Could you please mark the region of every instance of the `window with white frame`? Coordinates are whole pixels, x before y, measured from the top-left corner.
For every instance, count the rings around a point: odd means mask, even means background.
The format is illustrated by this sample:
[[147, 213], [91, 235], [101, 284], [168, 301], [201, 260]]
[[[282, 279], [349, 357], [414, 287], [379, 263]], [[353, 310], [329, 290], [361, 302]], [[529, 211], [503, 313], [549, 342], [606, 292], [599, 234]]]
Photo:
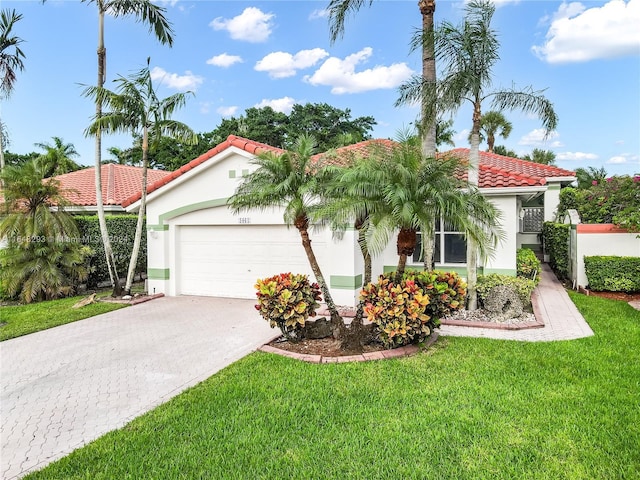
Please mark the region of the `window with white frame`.
[[[435, 226], [434, 259], [435, 264], [462, 264], [466, 263], [466, 242], [464, 234], [455, 230], [452, 226], [438, 220]], [[413, 262], [418, 263], [422, 262], [422, 235], [418, 232], [418, 242], [413, 257]]]

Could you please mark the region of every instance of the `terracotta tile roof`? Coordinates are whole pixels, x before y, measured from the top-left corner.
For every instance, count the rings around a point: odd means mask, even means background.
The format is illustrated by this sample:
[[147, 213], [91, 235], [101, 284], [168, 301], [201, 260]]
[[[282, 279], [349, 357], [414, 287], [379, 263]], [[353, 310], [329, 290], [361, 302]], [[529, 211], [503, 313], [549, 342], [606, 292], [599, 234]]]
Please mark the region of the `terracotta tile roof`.
[[[272, 151], [276, 153], [283, 153], [284, 150], [272, 146], [233, 135], [230, 135], [225, 141], [176, 170], [172, 172], [165, 172], [168, 174], [154, 182], [148, 181], [147, 193], [151, 193], [211, 158], [230, 147], [235, 147], [245, 151], [251, 154], [255, 154], [264, 151]], [[139, 191], [134, 194], [132, 194], [122, 202], [122, 206], [126, 207], [139, 200], [141, 196], [141, 192]]]
[[[556, 167], [523, 160], [481, 151], [479, 169], [479, 188], [486, 188], [533, 186], [546, 185], [546, 178], [575, 177], [575, 172]], [[468, 160], [470, 150], [466, 148], [458, 148], [438, 155], [451, 155], [463, 161]], [[466, 171], [462, 176], [466, 180]]]
[[[479, 181], [479, 188], [542, 186], [546, 184], [546, 179], [556, 177], [575, 177], [575, 172], [555, 167], [485, 152], [480, 152]], [[151, 193], [230, 147], [236, 147], [249, 153], [254, 154], [264, 151], [270, 151], [283, 154], [284, 150], [269, 145], [233, 135], [230, 135], [226, 140], [204, 154], [198, 157], [174, 172], [163, 172], [167, 175], [154, 182], [149, 182], [147, 193]], [[357, 158], [368, 154], [371, 150], [376, 148], [391, 149], [397, 142], [386, 139], [372, 139], [343, 147], [327, 152], [317, 154], [312, 157], [312, 162], [316, 167], [328, 164], [346, 166]], [[464, 162], [468, 160], [469, 148], [458, 148], [447, 152], [439, 153], [438, 156], [452, 155]], [[122, 206], [127, 207], [141, 198], [139, 191], [122, 201]], [[466, 179], [468, 173], [461, 168], [460, 178]]]
[[[111, 164], [101, 165], [103, 204], [108, 205], [121, 205], [125, 199], [135, 194], [140, 195], [142, 174], [142, 168], [130, 166]], [[96, 206], [95, 166], [77, 171], [57, 176], [54, 178], [60, 182], [60, 189], [67, 200], [75, 205], [82, 206]], [[168, 176], [172, 172], [148, 169], [148, 183], [150, 184]]]

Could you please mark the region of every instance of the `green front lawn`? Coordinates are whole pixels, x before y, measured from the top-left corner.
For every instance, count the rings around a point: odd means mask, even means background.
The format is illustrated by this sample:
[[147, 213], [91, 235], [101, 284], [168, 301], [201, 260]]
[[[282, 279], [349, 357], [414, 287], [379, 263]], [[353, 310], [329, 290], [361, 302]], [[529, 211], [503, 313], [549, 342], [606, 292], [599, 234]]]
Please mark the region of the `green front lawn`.
[[121, 308], [127, 305], [111, 303], [95, 303], [76, 309], [70, 308], [85, 296], [77, 296], [68, 298], [15, 306], [6, 306], [0, 307], [0, 321], [7, 324], [0, 327], [0, 341], [6, 340], [90, 317]]
[[640, 479], [640, 313], [622, 302], [570, 294], [597, 335], [587, 339], [547, 343], [527, 343], [467, 338], [441, 338], [432, 349], [409, 358], [365, 363], [312, 365], [265, 353], [255, 353], [234, 364], [176, 398], [27, 478], [32, 479], [435, 479]]

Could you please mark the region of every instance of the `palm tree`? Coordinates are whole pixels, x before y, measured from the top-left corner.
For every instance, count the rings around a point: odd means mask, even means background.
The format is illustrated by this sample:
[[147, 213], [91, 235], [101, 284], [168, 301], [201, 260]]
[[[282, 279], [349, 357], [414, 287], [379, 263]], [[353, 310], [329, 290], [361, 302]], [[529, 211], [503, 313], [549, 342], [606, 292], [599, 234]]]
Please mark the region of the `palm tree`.
[[[173, 46], [173, 31], [169, 22], [164, 16], [166, 9], [154, 4], [149, 0], [82, 0], [82, 2], [95, 4], [98, 11], [98, 39], [97, 56], [98, 60], [97, 77], [97, 89], [103, 88], [105, 82], [106, 62], [106, 50], [104, 40], [104, 18], [106, 13], [115, 18], [124, 17], [133, 17], [139, 22], [147, 25], [149, 29], [161, 43]], [[113, 294], [119, 297], [122, 289], [116, 267], [116, 263], [106, 224], [102, 194], [101, 163], [101, 131], [96, 131], [95, 136], [95, 168], [96, 202], [101, 235], [110, 277], [114, 289]], [[102, 112], [102, 105], [96, 100], [96, 110], [95, 119], [100, 119]]]
[[[0, 16], [0, 98], [8, 98], [13, 91], [16, 79], [16, 72], [24, 70], [24, 64], [23, 60], [25, 56], [19, 45], [24, 41], [19, 37], [13, 36], [12, 31], [15, 24], [22, 19], [22, 15], [13, 10], [1, 10]], [[0, 131], [0, 174], [5, 167], [4, 154], [5, 139], [4, 123], [3, 127]]]
[[447, 145], [455, 148], [455, 143], [453, 139], [456, 133], [456, 132], [453, 128], [454, 119], [445, 120], [438, 116], [436, 123], [436, 146], [439, 150], [440, 145]]
[[497, 134], [506, 140], [512, 131], [512, 125], [500, 111], [489, 111], [482, 115], [480, 125], [481, 137], [486, 138], [488, 147], [487, 151], [490, 153], [494, 153], [495, 135]]
[[[436, 85], [436, 58], [434, 52], [434, 15], [436, 7], [436, 0], [418, 0], [418, 6], [421, 14], [422, 28], [415, 36], [411, 46], [412, 50], [420, 48], [422, 56], [422, 73], [413, 80], [426, 85]], [[429, 95], [424, 95], [419, 99], [421, 106], [420, 122], [421, 126], [419, 130], [421, 137], [422, 154], [426, 157], [435, 157], [436, 151], [436, 104]], [[330, 34], [332, 43], [344, 35], [345, 23], [347, 16], [358, 11], [365, 3], [372, 4], [374, 0], [330, 0], [328, 7], [330, 23]]]
[[555, 165], [555, 160], [556, 156], [554, 152], [550, 150], [546, 150], [542, 149], [534, 148], [531, 154], [528, 154], [523, 157], [523, 159], [529, 161], [546, 165]]
[[4, 192], [9, 213], [3, 216], [0, 222], [0, 238], [7, 239], [7, 247], [0, 251], [0, 281], [10, 296], [19, 296], [23, 302], [29, 303], [35, 300], [49, 299], [68, 295], [74, 292], [77, 282], [87, 279], [88, 271], [85, 264], [85, 259], [90, 253], [90, 248], [81, 245], [78, 241], [79, 234], [74, 220], [63, 208], [65, 200], [59, 191], [59, 183], [53, 179], [45, 179], [44, 175], [48, 167], [41, 157], [19, 166], [7, 166], [2, 176], [6, 186]]
[[197, 136], [186, 124], [170, 119], [174, 112], [185, 105], [187, 97], [193, 92], [178, 93], [163, 99], [159, 99], [154, 89], [149, 66], [151, 61], [148, 57], [146, 67], [127, 78], [121, 76], [115, 80], [117, 92], [97, 87], [90, 87], [84, 90], [84, 95], [93, 98], [110, 111], [101, 113], [87, 129], [87, 134], [94, 135], [104, 131], [108, 133], [127, 132], [140, 135], [142, 142], [142, 168], [141, 201], [138, 214], [134, 244], [128, 270], [125, 288], [126, 294], [130, 293], [138, 257], [146, 208], [147, 173], [149, 149], [159, 142], [163, 136], [171, 137], [190, 145], [196, 144], [198, 140]]
[[455, 175], [460, 163], [454, 156], [437, 159], [423, 156], [421, 148], [411, 141], [409, 136], [401, 135], [397, 147], [372, 149], [368, 157], [358, 160], [353, 167], [344, 169], [338, 176], [338, 190], [332, 194], [335, 199], [324, 209], [331, 212], [337, 223], [344, 222], [349, 218], [367, 218], [367, 246], [374, 253], [381, 252], [394, 234], [398, 231], [396, 242], [399, 259], [396, 271], [396, 281], [400, 281], [405, 269], [407, 258], [414, 253], [417, 243], [417, 233], [432, 231], [435, 219], [439, 218], [455, 227], [483, 246], [482, 255], [488, 255], [503, 235], [497, 224], [499, 213], [495, 206], [486, 200], [477, 189], [465, 182], [458, 180]]
[[342, 328], [344, 324], [331, 295], [311, 245], [309, 234], [311, 205], [319, 189], [320, 177], [311, 170], [310, 160], [315, 150], [315, 138], [304, 134], [296, 139], [294, 148], [279, 154], [269, 151], [259, 153], [252, 163], [258, 168], [244, 179], [228, 202], [235, 213], [252, 209], [266, 210], [275, 207], [284, 207], [283, 217], [286, 224], [295, 226], [301, 237], [303, 246], [310, 265], [323, 294], [334, 328]]
[[44, 164], [46, 168], [45, 173], [45, 177], [49, 177], [79, 170], [81, 167], [70, 158], [80, 156], [72, 143], [65, 144], [61, 137], [53, 136], [53, 145], [46, 143], [34, 143], [35, 146], [45, 150], [43, 157]]
[[[479, 149], [483, 102], [490, 100], [492, 109], [500, 111], [518, 109], [526, 113], [533, 113], [541, 119], [547, 134], [556, 128], [558, 119], [551, 102], [539, 91], [535, 91], [530, 87], [520, 90], [512, 89], [487, 92], [493, 81], [492, 69], [499, 59], [499, 44], [496, 32], [490, 27], [495, 8], [494, 4], [486, 0], [471, 0], [465, 7], [465, 18], [462, 24], [457, 26], [445, 21], [435, 34], [435, 45], [436, 59], [443, 64], [443, 74], [433, 90], [431, 85], [419, 80], [413, 80], [400, 87], [399, 104], [418, 101], [426, 94], [434, 94], [438, 104], [438, 110], [456, 112], [465, 101], [471, 102], [473, 109], [468, 174], [469, 183], [478, 186], [479, 162]], [[471, 311], [477, 309], [477, 295], [476, 290], [478, 245], [473, 241], [467, 241], [467, 264], [468, 307]]]

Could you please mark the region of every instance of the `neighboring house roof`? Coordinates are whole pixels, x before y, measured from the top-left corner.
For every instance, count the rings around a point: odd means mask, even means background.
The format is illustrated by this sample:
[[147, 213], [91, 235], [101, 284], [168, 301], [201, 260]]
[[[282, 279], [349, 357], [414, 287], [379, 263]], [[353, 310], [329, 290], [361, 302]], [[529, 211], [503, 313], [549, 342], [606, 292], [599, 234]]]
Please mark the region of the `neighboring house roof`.
[[[121, 206], [124, 200], [136, 194], [140, 197], [142, 176], [142, 168], [115, 164], [106, 164], [101, 166], [103, 205]], [[95, 171], [95, 166], [54, 177], [60, 184], [60, 190], [64, 197], [74, 205], [86, 207], [96, 206]], [[173, 173], [166, 171], [147, 169], [148, 184], [153, 183]]]
[[[575, 177], [575, 172], [569, 171], [556, 167], [480, 151], [479, 182], [479, 188], [521, 187], [538, 186], [544, 186], [549, 178], [561, 178], [565, 180], [569, 177]], [[230, 135], [226, 140], [204, 154], [198, 157], [174, 172], [164, 172], [169, 174], [155, 182], [149, 181], [147, 192], [151, 193], [218, 154], [231, 147], [235, 147], [252, 154], [256, 154], [262, 151], [271, 151], [275, 153], [284, 153], [282, 149], [233, 135]], [[356, 158], [368, 155], [372, 148], [391, 149], [397, 142], [386, 139], [374, 139], [363, 141], [327, 152], [317, 154], [312, 157], [312, 162], [316, 165], [332, 164], [346, 166]], [[458, 148], [447, 152], [439, 153], [438, 156], [453, 155], [463, 161], [468, 161], [469, 148]], [[122, 207], [127, 207], [140, 199], [141, 193], [137, 191], [122, 202]], [[461, 178], [466, 178], [466, 171], [461, 174]]]

